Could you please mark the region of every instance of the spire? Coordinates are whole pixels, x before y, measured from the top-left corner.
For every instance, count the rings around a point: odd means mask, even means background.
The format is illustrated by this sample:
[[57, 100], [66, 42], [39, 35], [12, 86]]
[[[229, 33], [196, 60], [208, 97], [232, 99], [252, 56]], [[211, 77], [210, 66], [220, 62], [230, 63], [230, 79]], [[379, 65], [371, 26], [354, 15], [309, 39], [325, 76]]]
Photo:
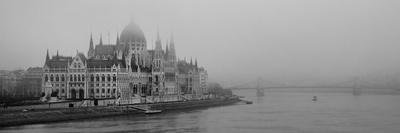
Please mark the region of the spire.
[[190, 65], [193, 66], [192, 57], [191, 57], [190, 61]]
[[90, 45], [89, 50], [92, 49], [93, 50], [94, 49], [93, 45], [93, 41], [92, 34], [91, 32], [90, 39]]
[[58, 49], [57, 52], [56, 56], [58, 57], [59, 55]]
[[87, 58], [92, 58], [94, 56], [94, 52], [93, 39], [92, 34], [91, 32], [90, 39], [90, 44], [87, 56], [89, 57]]
[[169, 57], [170, 55], [169, 59], [175, 61], [176, 60], [176, 56], [174, 42], [174, 38], [172, 33], [171, 36], [171, 37], [169, 45]]
[[117, 45], [119, 45], [119, 33], [117, 32], [116, 46]]
[[48, 48], [47, 50], [46, 59], [45, 63], [47, 64], [47, 63], [50, 59], [49, 52]]
[[100, 40], [99, 45], [103, 45], [102, 37], [102, 33], [100, 36]]
[[166, 46], [166, 50], [165, 48], [166, 54], [167, 56], [169, 52], [169, 48], [167, 43]]
[[195, 60], [195, 67], [197, 68], [198, 67], [197, 58]]
[[155, 49], [161, 51], [162, 50], [161, 41], [158, 29], [157, 30], [157, 39], [155, 43], [156, 44]]
[[175, 54], [174, 51], [175, 53], [174, 39], [173, 34], [171, 34], [170, 43], [169, 42], [170, 48], [169, 50], [173, 52], [173, 54]]

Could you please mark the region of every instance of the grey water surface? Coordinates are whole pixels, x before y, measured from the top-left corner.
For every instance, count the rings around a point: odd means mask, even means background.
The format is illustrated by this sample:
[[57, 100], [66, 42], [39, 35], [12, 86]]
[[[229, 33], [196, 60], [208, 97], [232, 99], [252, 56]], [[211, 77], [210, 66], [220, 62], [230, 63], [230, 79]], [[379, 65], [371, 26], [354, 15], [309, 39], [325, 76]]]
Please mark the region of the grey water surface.
[[[256, 90], [235, 90], [234, 93], [245, 96], [245, 99], [255, 102], [249, 105], [234, 105], [200, 109], [169, 112], [155, 115], [141, 116], [128, 115], [115, 117], [108, 117], [96, 119], [41, 124], [29, 125], [5, 128], [0, 130], [3, 133], [25, 133], [38, 132], [49, 133], [58, 132], [62, 133], [67, 132], [86, 132], [101, 133], [139, 132], [143, 133], [150, 132], [203, 132], [218, 133], [218, 132], [231, 133], [321, 133], [396, 133], [400, 132], [400, 95], [380, 94], [364, 94], [357, 96], [352, 95], [351, 91], [313, 91], [314, 89], [274, 89], [270, 90], [265, 90], [265, 97], [256, 97]], [[312, 102], [312, 96], [318, 96], [318, 101]]]

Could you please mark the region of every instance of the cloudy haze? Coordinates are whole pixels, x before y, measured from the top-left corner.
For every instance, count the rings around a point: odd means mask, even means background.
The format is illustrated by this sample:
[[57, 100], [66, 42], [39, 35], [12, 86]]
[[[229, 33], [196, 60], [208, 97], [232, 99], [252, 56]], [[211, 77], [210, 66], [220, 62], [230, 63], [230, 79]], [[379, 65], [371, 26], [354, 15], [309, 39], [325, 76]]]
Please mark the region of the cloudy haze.
[[73, 56], [77, 50], [86, 54], [89, 47], [89, 37], [92, 32], [96, 43], [102, 33], [104, 42], [115, 43], [116, 34], [121, 31], [132, 19], [140, 26], [145, 33], [149, 49], [153, 47], [158, 27], [164, 45], [173, 32], [178, 57], [190, 59], [196, 57], [201, 65], [208, 70], [210, 78], [226, 84], [243, 79], [254, 79], [261, 77], [269, 79], [296, 78], [316, 78], [349, 77], [377, 72], [384, 73], [394, 73], [400, 71], [400, 17], [400, 1], [392, 0], [269, 0], [250, 1], [213, 0], [143, 1], [103, 1], [95, 0], [91, 1], [23, 0], [1, 0], [0, 5], [0, 69], [25, 69], [31, 66], [43, 66], [46, 50], [49, 49], [51, 54], [55, 54], [58, 49], [61, 55]]

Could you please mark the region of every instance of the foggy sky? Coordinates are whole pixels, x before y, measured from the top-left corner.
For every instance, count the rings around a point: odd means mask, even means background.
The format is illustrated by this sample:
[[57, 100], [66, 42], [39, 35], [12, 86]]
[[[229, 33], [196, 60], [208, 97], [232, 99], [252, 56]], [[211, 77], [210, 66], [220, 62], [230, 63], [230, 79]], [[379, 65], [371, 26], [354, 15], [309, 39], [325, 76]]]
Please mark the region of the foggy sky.
[[61, 55], [71, 56], [75, 55], [77, 50], [86, 54], [89, 47], [89, 37], [92, 32], [96, 43], [98, 43], [99, 35], [103, 34], [103, 42], [115, 43], [116, 36], [129, 22], [131, 18], [141, 27], [145, 34], [149, 48], [153, 48], [158, 26], [164, 45], [173, 32], [178, 57], [190, 59], [195, 57], [199, 60], [199, 64], [207, 69], [212, 80], [220, 81], [224, 84], [241, 80], [253, 80], [258, 77], [283, 79], [288, 78], [330, 78], [362, 75], [375, 72], [388, 73], [399, 72], [400, 68], [400, 6], [400, 1], [394, 0], [262, 0], [256, 1], [240, 0], [180, 0], [174, 1], [170, 0], [130, 1], [105, 1], [93, 0], [89, 1], [27, 0], [1, 0], [0, 5], [0, 69], [25, 69], [31, 66], [43, 66], [47, 48], [53, 56], [58, 49]]

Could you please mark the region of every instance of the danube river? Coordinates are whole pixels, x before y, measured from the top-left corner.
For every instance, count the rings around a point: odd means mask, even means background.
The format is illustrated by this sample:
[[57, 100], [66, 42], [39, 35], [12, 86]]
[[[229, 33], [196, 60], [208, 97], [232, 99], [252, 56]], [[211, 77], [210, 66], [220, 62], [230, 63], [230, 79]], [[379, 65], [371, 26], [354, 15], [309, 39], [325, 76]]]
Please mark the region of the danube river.
[[[268, 132], [275, 133], [376, 133], [380, 132], [391, 133], [396, 133], [400, 132], [400, 95], [376, 94], [362, 94], [358, 96], [353, 96], [351, 91], [336, 91], [339, 89], [333, 89], [330, 91], [317, 91], [317, 89], [274, 89], [270, 90], [265, 90], [265, 97], [256, 97], [256, 90], [235, 90], [234, 93], [244, 96], [246, 100], [251, 100], [255, 103], [248, 105], [234, 105], [202, 109], [177, 111], [145, 116], [126, 116], [110, 117], [95, 119], [31, 125], [3, 128], [0, 132], [15, 133], [27, 133], [38, 132], [43, 133], [64, 132], [90, 132], [97, 133], [110, 132], [115, 133], [124, 132], [169, 132], [173, 133], [178, 132], [206, 132], [215, 133], [219, 132], [230, 133], [264, 133]], [[312, 102], [312, 96], [318, 96], [318, 101]]]

